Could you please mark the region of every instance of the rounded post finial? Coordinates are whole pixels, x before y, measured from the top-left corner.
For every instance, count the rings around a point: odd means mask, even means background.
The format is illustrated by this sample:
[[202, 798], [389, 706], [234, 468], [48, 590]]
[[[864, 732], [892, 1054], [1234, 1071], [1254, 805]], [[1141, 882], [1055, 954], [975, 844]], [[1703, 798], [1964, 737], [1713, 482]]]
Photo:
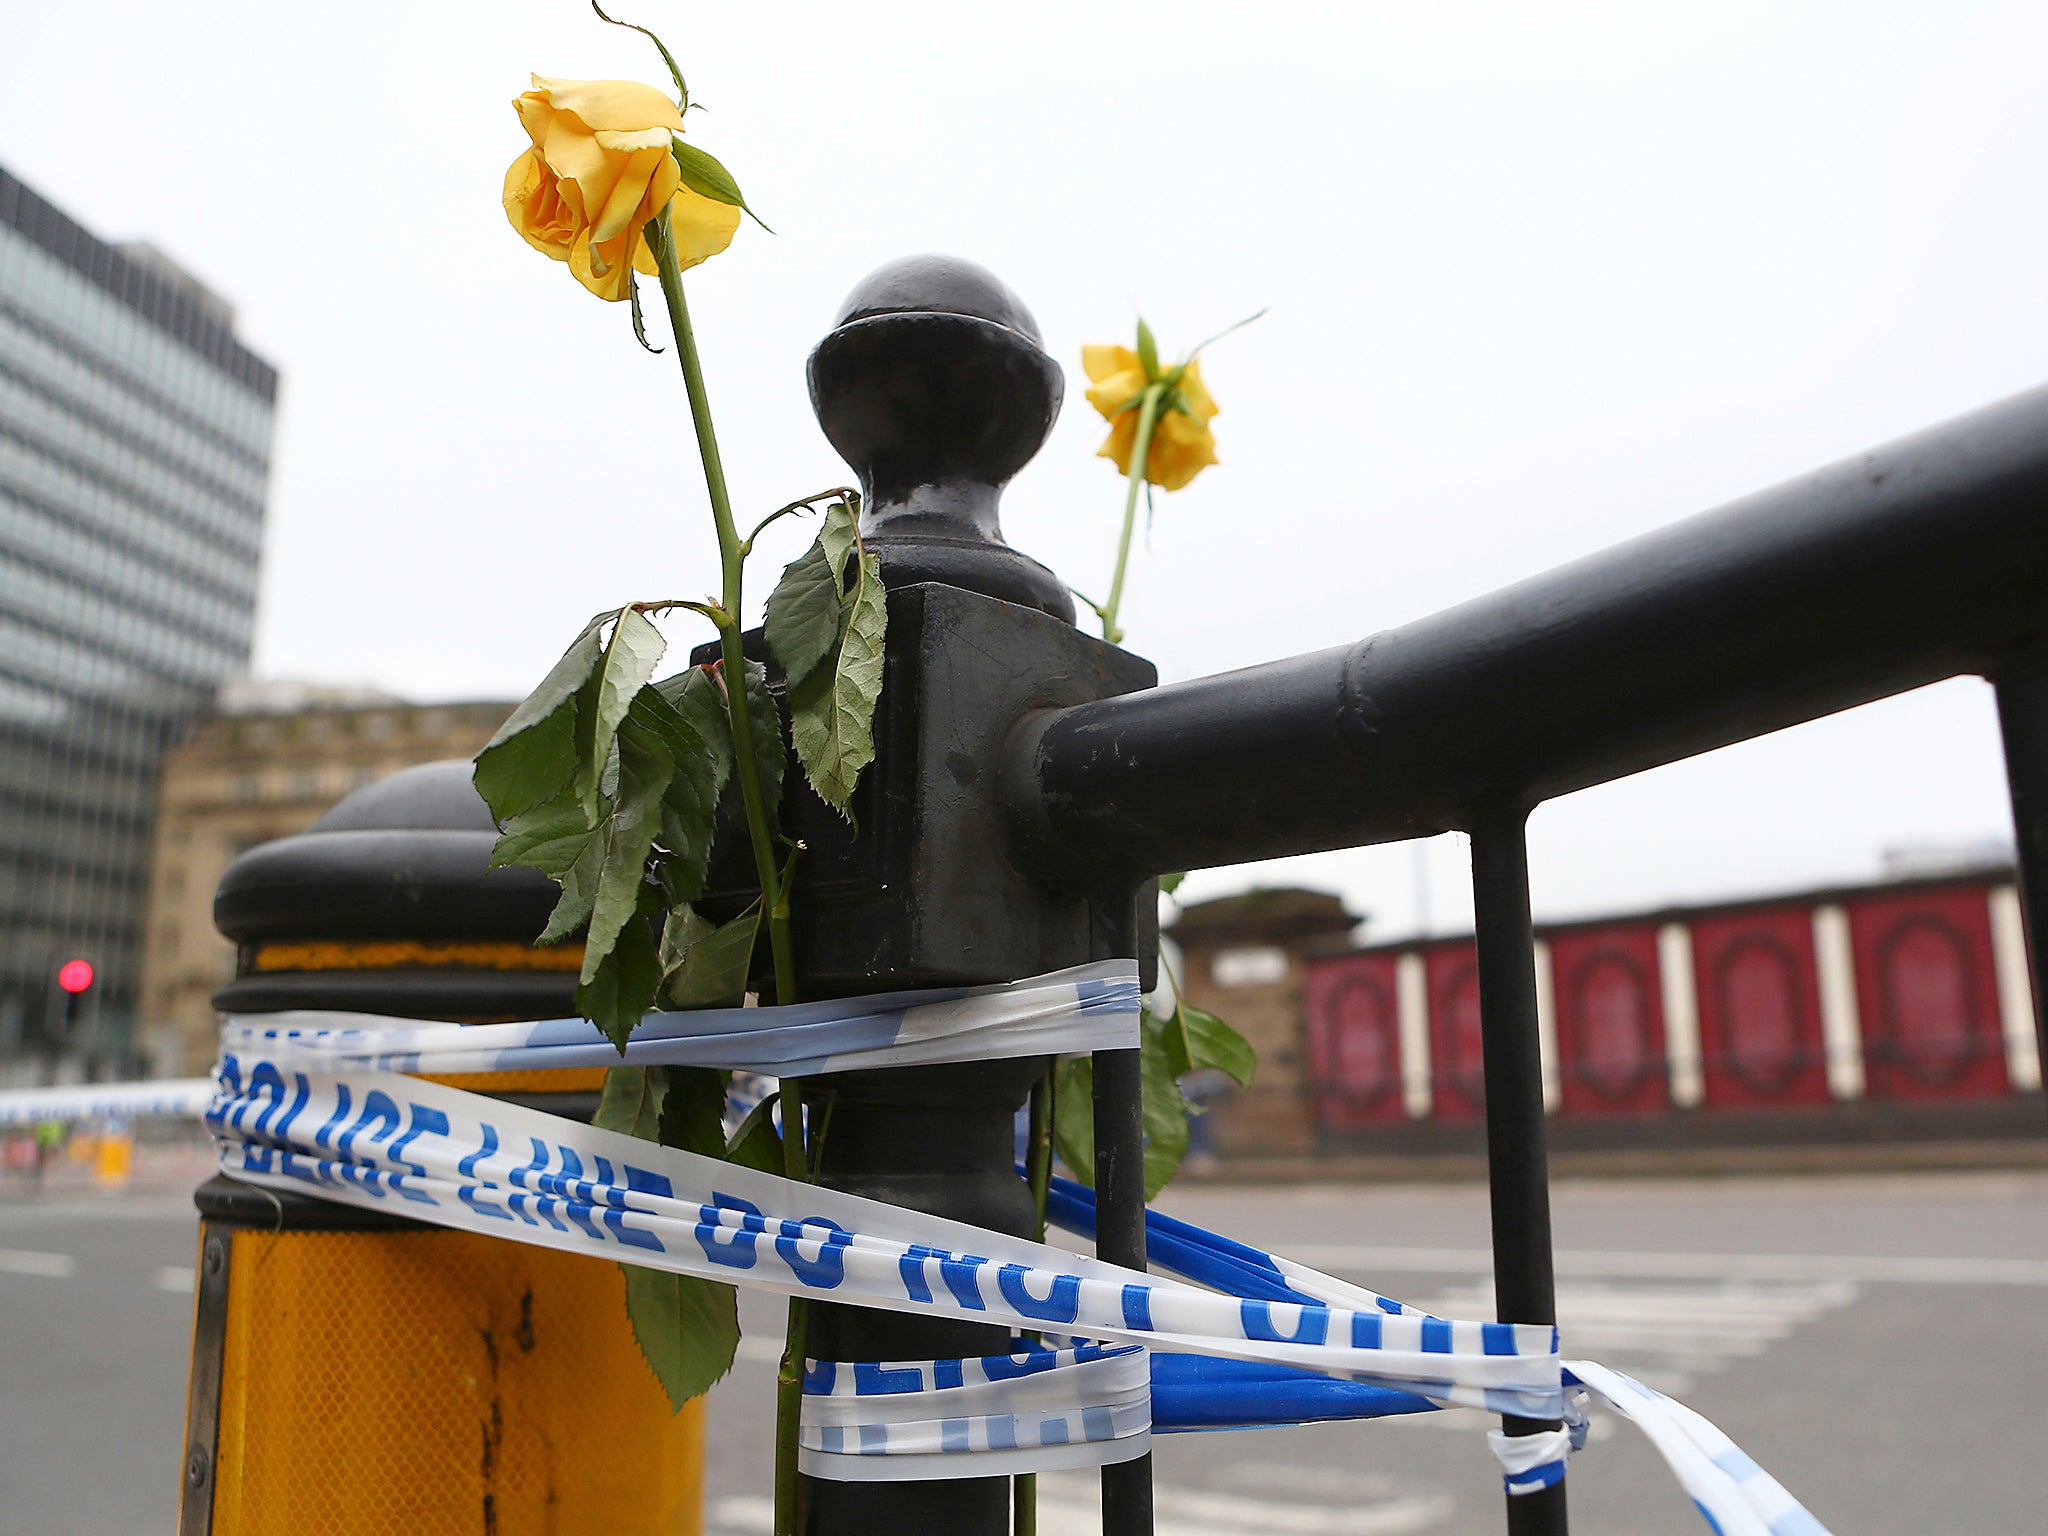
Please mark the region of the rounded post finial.
[[863, 537], [877, 550], [889, 585], [934, 581], [985, 593], [1073, 621], [1073, 599], [1053, 572], [1004, 543], [997, 512], [1002, 488], [1044, 445], [1065, 394], [1063, 373], [1043, 348], [1036, 320], [1013, 292], [985, 268], [959, 258], [928, 254], [891, 262], [862, 279], [843, 304], [834, 327], [810, 357], [808, 373], [813, 406], [828, 439], [860, 476], [864, 490]]

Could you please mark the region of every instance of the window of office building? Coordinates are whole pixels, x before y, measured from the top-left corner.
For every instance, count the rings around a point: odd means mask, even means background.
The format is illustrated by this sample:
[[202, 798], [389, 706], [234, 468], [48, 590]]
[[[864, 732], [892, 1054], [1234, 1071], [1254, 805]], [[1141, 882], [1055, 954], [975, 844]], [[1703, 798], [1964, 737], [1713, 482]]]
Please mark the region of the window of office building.
[[[0, 1058], [52, 1051], [116, 1062], [139, 1040], [138, 973], [158, 761], [227, 677], [249, 663], [276, 385], [275, 371], [235, 339], [230, 307], [150, 247], [103, 242], [0, 167], [0, 1017], [25, 1021], [0, 1039]], [[40, 1038], [57, 966], [74, 955], [93, 959], [100, 981], [94, 1040]]]

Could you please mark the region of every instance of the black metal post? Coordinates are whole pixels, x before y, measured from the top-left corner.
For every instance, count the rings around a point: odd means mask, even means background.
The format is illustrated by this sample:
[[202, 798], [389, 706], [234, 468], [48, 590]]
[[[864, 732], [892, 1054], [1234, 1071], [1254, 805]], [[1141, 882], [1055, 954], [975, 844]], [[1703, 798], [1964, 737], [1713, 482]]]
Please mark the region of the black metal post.
[[[878, 556], [890, 603], [885, 679], [876, 725], [876, 757], [855, 798], [859, 837], [791, 774], [785, 781], [782, 830], [807, 850], [796, 871], [796, 950], [805, 995], [823, 997], [918, 986], [1000, 981], [1139, 950], [1131, 884], [1106, 922], [1087, 893], [1095, 884], [1006, 857], [998, 757], [1021, 716], [1152, 684], [1151, 665], [1075, 630], [1071, 598], [1052, 572], [1003, 542], [997, 511], [1001, 487], [1041, 446], [1060, 404], [1063, 380], [1023, 303], [987, 271], [953, 258], [923, 256], [881, 268], [859, 284], [810, 361], [810, 388], [821, 426], [863, 482], [863, 546]], [[813, 1092], [835, 1096], [820, 1182], [855, 1193], [1019, 1236], [1035, 1232], [1035, 1207], [1015, 1169], [1014, 1116], [1046, 1064], [1041, 1058], [850, 1073], [813, 1080]], [[1010, 1479], [975, 1477], [895, 1482], [803, 1481], [807, 1536], [861, 1536], [879, 1530], [998, 1536], [1010, 1529]], [[819, 1360], [926, 1360], [1007, 1352], [1006, 1326], [814, 1303], [809, 1352]], [[1106, 1063], [1112, 1102], [1131, 1116], [1102, 1131], [1105, 1220], [1120, 1233], [1136, 1225], [1117, 1257], [1143, 1265], [1143, 1196], [1134, 1051], [1130, 1070]], [[714, 859], [713, 904], [744, 905], [749, 872]], [[1121, 1536], [1149, 1536], [1149, 1523], [1111, 1527]]]
[[2042, 1060], [2048, 1064], [2048, 1006], [2044, 1006], [2043, 946], [2048, 943], [2048, 657], [2038, 648], [2016, 655], [2000, 668], [1994, 680], [2015, 828], [2019, 889], [2031, 969], [2036, 1028]]
[[[1142, 1272], [1147, 1266], [1141, 1052], [1134, 1049], [1097, 1052], [1093, 1056], [1097, 1213], [1096, 1252], [1102, 1259]], [[1101, 1474], [1102, 1536], [1153, 1536], [1152, 1456], [1103, 1467]], [[1139, 950], [1136, 926], [1138, 893], [1127, 889], [1095, 909], [1096, 958], [1135, 957]], [[1148, 882], [1141, 893], [1149, 897], [1154, 889]]]
[[[814, 1081], [812, 1087], [838, 1095], [824, 1149], [821, 1183], [876, 1199], [1028, 1238], [1036, 1227], [1028, 1190], [1014, 1172], [1013, 1120], [1044, 1060], [1018, 1060], [848, 1073]], [[933, 1481], [843, 1482], [806, 1478], [804, 1482], [804, 1530], [818, 1536], [880, 1531], [960, 1533], [964, 1536], [999, 1536], [1008, 1530], [1011, 1495], [1008, 1477], [957, 1478]], [[1008, 1352], [1008, 1327], [813, 1302], [809, 1353], [817, 1359], [887, 1361], [969, 1358]]]
[[[1475, 819], [1471, 828], [1476, 941], [1481, 1005], [1490, 1198], [1497, 1316], [1503, 1322], [1555, 1324], [1556, 1309], [1532, 925], [1526, 851], [1526, 811], [1515, 809]], [[1567, 1529], [1565, 1484], [1561, 1481], [1542, 1491], [1507, 1497], [1509, 1536], [1563, 1536]], [[1558, 1423], [1504, 1416], [1503, 1427], [1510, 1436], [1556, 1428]]]

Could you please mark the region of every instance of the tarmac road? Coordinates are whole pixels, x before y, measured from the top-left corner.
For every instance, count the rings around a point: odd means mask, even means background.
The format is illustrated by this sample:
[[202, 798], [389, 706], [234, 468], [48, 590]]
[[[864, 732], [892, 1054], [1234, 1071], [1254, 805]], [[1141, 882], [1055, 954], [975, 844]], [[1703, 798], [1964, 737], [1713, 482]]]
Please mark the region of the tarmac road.
[[[2048, 1504], [2043, 1378], [2048, 1366], [2048, 1174], [1975, 1173], [1669, 1182], [1567, 1182], [1555, 1192], [1561, 1311], [1568, 1352], [1599, 1359], [1666, 1389], [1717, 1422], [1840, 1536], [2039, 1536]], [[172, 1530], [182, 1422], [194, 1223], [181, 1199], [0, 1202], [0, 1536], [123, 1536]], [[1370, 1423], [1222, 1435], [1161, 1437], [1156, 1457], [1160, 1536], [1401, 1536], [1502, 1530], [1499, 1487], [1477, 1413], [1455, 1412]], [[1485, 1191], [1475, 1186], [1207, 1188], [1172, 1191], [1161, 1204], [1175, 1213], [1453, 1316], [1489, 1315]], [[743, 1297], [743, 1318], [755, 1329], [711, 1403], [709, 1531], [719, 1536], [766, 1532], [771, 1381], [781, 1303]], [[1698, 1536], [1707, 1529], [1636, 1430], [1603, 1421], [1571, 1473], [1573, 1528], [1580, 1536]], [[1041, 1529], [1049, 1536], [1093, 1530], [1094, 1477], [1065, 1474], [1043, 1479]]]

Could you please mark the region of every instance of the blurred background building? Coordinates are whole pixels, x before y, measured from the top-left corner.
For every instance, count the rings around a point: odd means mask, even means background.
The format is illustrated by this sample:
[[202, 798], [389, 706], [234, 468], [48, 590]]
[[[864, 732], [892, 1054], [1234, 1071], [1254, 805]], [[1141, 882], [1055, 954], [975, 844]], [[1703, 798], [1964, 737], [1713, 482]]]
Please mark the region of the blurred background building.
[[[1535, 925], [1539, 1025], [1551, 1146], [1559, 1155], [1630, 1160], [1664, 1154], [1789, 1157], [1798, 1148], [1944, 1143], [1956, 1159], [1972, 1144], [1997, 1161], [2048, 1135], [2041, 1109], [2042, 1062], [2010, 842], [1911, 845], [1885, 850], [1885, 880]], [[1232, 1023], [1259, 1049], [1258, 1073], [1248, 1093], [1213, 1083], [1202, 1146], [1240, 1174], [1261, 1161], [1301, 1177], [1343, 1166], [1478, 1166], [1485, 1113], [1477, 956], [1470, 933], [1355, 945], [1352, 918], [1335, 895], [1285, 888], [1253, 891], [1185, 907], [1167, 931], [1181, 950], [1186, 998]]]
[[[161, 756], [209, 703], [216, 685], [249, 666], [277, 383], [276, 371], [235, 338], [233, 309], [147, 244], [104, 242], [0, 167], [0, 1082], [21, 1077], [32, 1059], [46, 1072], [118, 1067], [134, 1046], [152, 818]], [[94, 982], [76, 1001], [55, 983], [59, 967], [77, 958], [92, 965]]]
[[398, 769], [442, 759], [472, 757], [515, 707], [511, 701], [416, 705], [371, 691], [300, 684], [235, 682], [222, 688], [218, 711], [201, 719], [188, 740], [170, 748], [163, 757], [141, 972], [140, 1040], [152, 1074], [170, 1076], [203, 1074], [212, 1064], [218, 1042], [211, 993], [234, 974], [234, 950], [213, 926], [213, 894], [230, 861], [251, 846], [304, 831], [343, 796]]

